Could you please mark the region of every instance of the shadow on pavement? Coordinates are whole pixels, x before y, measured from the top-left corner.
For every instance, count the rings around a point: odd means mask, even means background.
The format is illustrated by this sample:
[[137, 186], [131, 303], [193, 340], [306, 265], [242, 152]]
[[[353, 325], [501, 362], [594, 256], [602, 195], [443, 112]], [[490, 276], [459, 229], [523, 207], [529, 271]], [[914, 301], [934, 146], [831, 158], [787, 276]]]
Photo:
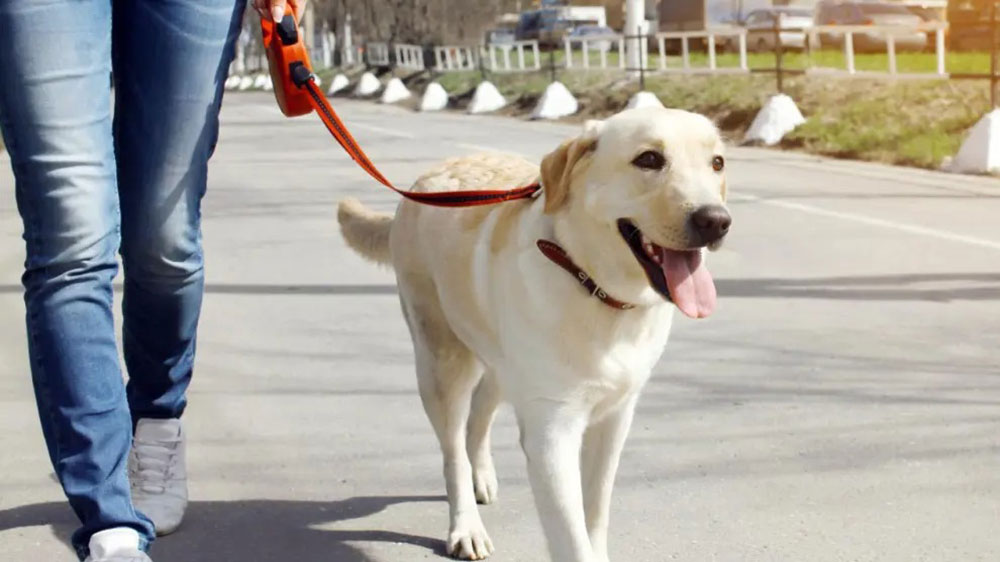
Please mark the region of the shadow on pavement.
[[[942, 273], [938, 274], [917, 274], [795, 279], [797, 278], [719, 279], [715, 282], [723, 298], [755, 297], [828, 299], [832, 300], [909, 301], [1000, 300], [1000, 274], [980, 273]], [[249, 295], [312, 296], [321, 295], [395, 295], [399, 291], [394, 284], [356, 285], [314, 284], [310, 285], [236, 284], [210, 284], [205, 287], [207, 294]], [[20, 294], [23, 290], [20, 285], [0, 285], [0, 293]], [[947, 287], [927, 287], [918, 285], [936, 283], [953, 284]], [[122, 286], [116, 283], [115, 290], [120, 291]]]
[[[183, 525], [177, 534], [157, 539], [150, 554], [156, 562], [205, 562], [232, 561], [273, 562], [368, 562], [374, 560], [350, 543], [371, 542], [403, 543], [422, 547], [439, 556], [446, 556], [443, 540], [384, 530], [341, 530], [321, 528], [337, 522], [366, 517], [399, 503], [446, 501], [443, 496], [402, 496], [398, 497], [359, 497], [331, 502], [264, 500], [246, 500], [191, 503]], [[67, 504], [59, 501], [18, 507], [0, 512], [0, 531], [33, 526], [50, 525], [57, 538], [67, 543], [77, 523]]]
[[[392, 284], [378, 285], [343, 285], [325, 284], [305, 285], [223, 284], [208, 284], [205, 293], [214, 294], [247, 295], [350, 295], [396, 295], [398, 291], [396, 285]], [[22, 285], [0, 285], [0, 294], [21, 294], [23, 290]], [[117, 282], [114, 287], [115, 292], [120, 292], [123, 286]]]
[[[859, 301], [933, 301], [944, 302], [958, 300], [989, 300], [1000, 299], [1000, 274], [984, 273], [942, 273], [938, 274], [917, 274], [815, 278], [798, 279], [794, 278], [724, 279], [715, 280], [721, 298], [755, 297], [778, 298], [800, 298]], [[947, 286], [926, 286], [934, 284], [947, 284]]]

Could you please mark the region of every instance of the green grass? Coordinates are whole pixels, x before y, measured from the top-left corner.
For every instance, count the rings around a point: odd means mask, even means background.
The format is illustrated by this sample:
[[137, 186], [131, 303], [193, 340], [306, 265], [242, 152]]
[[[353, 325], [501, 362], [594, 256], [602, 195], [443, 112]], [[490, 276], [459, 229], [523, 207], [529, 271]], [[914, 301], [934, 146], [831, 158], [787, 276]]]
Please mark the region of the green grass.
[[[846, 58], [842, 50], [819, 50], [809, 54], [795, 51], [786, 52], [783, 56], [783, 66], [790, 69], [828, 68], [846, 70]], [[947, 52], [945, 62], [946, 71], [953, 73], [988, 73], [990, 68], [990, 55], [986, 52]], [[908, 52], [902, 51], [897, 54], [897, 70], [901, 73], [925, 73], [932, 74], [937, 72], [937, 58], [934, 52]], [[888, 55], [884, 53], [855, 53], [855, 66], [858, 71], [889, 72]], [[776, 55], [772, 53], [752, 53], [748, 54], [748, 66], [752, 69], [773, 69], [776, 65]], [[738, 68], [740, 64], [739, 53], [719, 52], [716, 57], [718, 68]], [[709, 57], [706, 51], [692, 50], [690, 54], [690, 65], [694, 68], [709, 68]], [[618, 70], [620, 59], [617, 49], [613, 48], [606, 56], [606, 63], [609, 70]], [[667, 54], [666, 59], [667, 68], [679, 69], [683, 65], [680, 54]], [[660, 55], [651, 50], [646, 67], [655, 70], [661, 68]], [[590, 68], [595, 69], [601, 67], [600, 51], [591, 50], [588, 57]], [[551, 55], [557, 67], [562, 70], [566, 57], [565, 50], [555, 50]], [[577, 49], [573, 54], [573, 70], [583, 69], [583, 52]], [[542, 53], [540, 60], [543, 71], [550, 63], [550, 53]], [[526, 66], [531, 67], [534, 63], [533, 56], [529, 50], [526, 54]], [[511, 57], [512, 65], [517, 63], [516, 55]]]
[[[796, 100], [809, 121], [786, 138], [783, 147], [836, 157], [876, 161], [927, 168], [939, 168], [943, 159], [956, 153], [968, 129], [989, 110], [989, 90], [987, 81], [899, 80], [810, 75], [790, 77], [786, 82], [786, 92]], [[647, 78], [646, 88], [656, 94], [666, 105], [709, 115], [730, 138], [738, 140], [762, 105], [775, 91], [774, 75], [688, 75], [654, 74]], [[620, 71], [560, 72], [559, 78], [580, 99], [581, 111], [571, 119], [602, 117], [620, 110], [638, 85], [623, 79]], [[520, 74], [494, 74], [489, 77], [512, 103], [507, 113], [522, 114], [529, 112], [549, 81], [548, 72]], [[448, 92], [461, 93], [474, 87], [482, 79], [478, 72], [447, 73], [438, 79]]]
[[939, 168], [943, 159], [956, 153], [968, 129], [990, 109], [988, 85], [980, 82], [932, 81], [864, 82], [864, 95], [857, 95], [858, 84], [819, 83], [807, 81], [797, 81], [791, 85], [790, 92], [799, 102], [809, 121], [786, 138], [786, 145], [817, 153], [840, 157], [880, 161], [929, 168]]
[[[809, 74], [787, 77], [785, 87], [808, 119], [805, 124], [786, 137], [783, 147], [824, 155], [938, 169], [944, 159], [956, 153], [968, 129], [990, 109], [988, 81], [904, 80], [858, 76]], [[652, 73], [646, 77], [646, 89], [652, 91], [668, 106], [699, 112], [712, 118], [729, 137], [738, 141], [764, 102], [777, 91], [774, 74], [704, 74], [688, 75]], [[579, 98], [581, 110], [569, 120], [605, 117], [620, 110], [639, 85], [627, 79], [617, 67], [617, 52], [608, 52], [609, 70], [581, 70], [578, 51], [574, 70], [559, 69], [556, 76]], [[488, 77], [511, 102], [505, 114], [528, 115], [551, 78], [544, 65], [542, 71], [523, 73], [488, 73]], [[819, 51], [808, 57], [801, 53], [788, 53], [786, 62], [791, 69], [812, 66], [843, 68], [843, 54], [838, 51]], [[984, 53], [949, 53], [947, 65], [951, 72], [988, 73], [990, 58]], [[483, 78], [479, 71], [445, 73], [435, 78], [454, 96], [471, 91]], [[899, 53], [899, 72], [932, 73], [937, 69], [934, 53]], [[857, 54], [857, 70], [879, 71], [888, 67], [886, 54]], [[748, 61], [752, 68], [774, 67], [773, 54], [751, 53]], [[719, 67], [738, 67], [737, 54], [725, 53], [718, 56]], [[708, 66], [705, 53], [691, 52], [692, 66]], [[558, 66], [562, 64], [564, 51], [551, 53]], [[679, 58], [671, 58], [669, 62], [679, 67]], [[598, 52], [591, 52], [592, 62], [597, 62]], [[327, 82], [332, 73], [322, 75]]]

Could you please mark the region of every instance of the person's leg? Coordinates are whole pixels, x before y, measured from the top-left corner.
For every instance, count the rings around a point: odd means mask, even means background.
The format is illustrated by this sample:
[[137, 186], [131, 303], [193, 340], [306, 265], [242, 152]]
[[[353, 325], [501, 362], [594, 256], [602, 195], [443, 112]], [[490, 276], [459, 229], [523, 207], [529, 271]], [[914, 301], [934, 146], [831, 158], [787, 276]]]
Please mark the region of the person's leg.
[[200, 225], [200, 203], [206, 188], [207, 164], [216, 142], [222, 92], [244, 9], [244, 0], [127, 0], [114, 2], [114, 64], [116, 93], [115, 138], [122, 217], [122, 260], [124, 268], [123, 341], [125, 360], [129, 377], [128, 394], [133, 420], [179, 418], [186, 406], [186, 391], [192, 375], [196, 336], [203, 291], [203, 267]]
[[157, 534], [169, 534], [180, 526], [187, 504], [185, 436], [179, 419], [186, 407], [186, 391], [192, 377], [196, 337], [204, 286], [199, 206], [206, 190], [207, 164], [216, 144], [221, 97], [244, 10], [244, 0], [116, 0], [114, 4], [113, 51], [116, 97], [114, 129], [122, 229], [121, 255], [125, 274], [123, 304], [123, 352], [129, 376], [127, 395], [135, 428], [133, 453], [128, 463], [135, 506], [153, 520]]
[[110, 109], [110, 50], [111, 10], [109, 0], [38, 1], [0, 0], [0, 123], [16, 177], [15, 194], [23, 221], [27, 255], [24, 277], [28, 341], [31, 369], [41, 422], [51, 460], [72, 507], [84, 525], [73, 536], [72, 542], [80, 557], [86, 556], [91, 534], [118, 526], [136, 529], [144, 543], [153, 539], [151, 523], [133, 510], [125, 466], [131, 440], [131, 425], [116, 348], [112, 310], [112, 280], [117, 272], [116, 255], [119, 240], [118, 211]]

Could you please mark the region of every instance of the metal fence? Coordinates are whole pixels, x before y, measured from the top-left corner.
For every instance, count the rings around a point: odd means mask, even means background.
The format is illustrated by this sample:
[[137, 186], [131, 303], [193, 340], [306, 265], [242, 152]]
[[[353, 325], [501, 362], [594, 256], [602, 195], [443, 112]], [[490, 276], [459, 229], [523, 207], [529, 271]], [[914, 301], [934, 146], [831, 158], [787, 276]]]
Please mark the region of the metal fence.
[[898, 75], [897, 41], [901, 38], [922, 35], [927, 36], [933, 33], [936, 57], [936, 74], [942, 77], [946, 77], [946, 52], [945, 33], [949, 25], [942, 22], [913, 26], [817, 26], [800, 30], [808, 36], [810, 45], [820, 45], [820, 35], [842, 35], [846, 66], [843, 70], [850, 74], [857, 74], [855, 46], [855, 36], [860, 35], [867, 38], [875, 37], [885, 42], [888, 62], [887, 74]]
[[373, 66], [390, 66], [392, 63], [390, 56], [390, 48], [388, 43], [380, 42], [369, 42], [365, 44], [365, 60], [368, 65]]
[[609, 68], [608, 57], [613, 48], [618, 55], [618, 68], [625, 68], [625, 41], [623, 35], [614, 35], [598, 35], [586, 37], [568, 37], [564, 40], [565, 58], [565, 69], [574, 68], [576, 48], [573, 46], [579, 46], [580, 56], [580, 68], [587, 69], [591, 68], [592, 51], [598, 51], [598, 61], [597, 68], [604, 69]]
[[395, 54], [395, 65], [399, 68], [414, 71], [423, 71], [425, 68], [424, 55], [424, 51], [422, 47], [418, 45], [402, 44], [397, 44], [394, 46]]
[[[666, 71], [678, 71], [686, 73], [701, 72], [714, 72], [719, 71], [718, 60], [719, 38], [733, 38], [737, 41], [740, 58], [738, 71], [748, 72], [747, 31], [742, 29], [730, 29], [714, 30], [710, 29], [703, 31], [669, 32], [658, 33], [654, 36], [658, 46], [659, 62], [659, 70]], [[706, 44], [708, 63], [705, 69], [694, 68], [691, 62], [691, 40], [700, 40]], [[681, 65], [678, 69], [668, 66], [667, 41], [679, 41], [681, 52]], [[641, 34], [635, 38], [646, 39]]]
[[[436, 72], [471, 71], [506, 73], [549, 72], [554, 79], [558, 72], [621, 71], [637, 76], [642, 83], [648, 75], [676, 73], [689, 74], [774, 73], [779, 91], [783, 90], [785, 78], [790, 75], [829, 74], [944, 79], [982, 79], [990, 81], [994, 107], [1000, 100], [1000, 61], [998, 57], [998, 39], [997, 4], [992, 4], [989, 22], [957, 23], [930, 22], [915, 26], [812, 26], [795, 29], [783, 26], [775, 19], [773, 29], [730, 28], [628, 35], [620, 34], [566, 38], [561, 49], [549, 51], [545, 58], [537, 41], [519, 41], [481, 45], [424, 46], [373, 41], [343, 49], [333, 57], [329, 51], [336, 49], [331, 41], [312, 50], [313, 63], [318, 68], [331, 64], [342, 66], [362, 64], [419, 72], [432, 68]], [[946, 33], [966, 33], [967, 26], [976, 26], [980, 34], [984, 25], [988, 26], [991, 60], [989, 73], [949, 72]], [[899, 51], [906, 38], [923, 35], [934, 54], [932, 71], [918, 73], [901, 70]], [[231, 71], [234, 76], [266, 72], [266, 57], [256, 43], [241, 41]], [[858, 63], [859, 47], [862, 42], [869, 47], [876, 43], [886, 57], [886, 67], [880, 70], [864, 69]], [[843, 67], [821, 66], [816, 60], [817, 47], [831, 43], [822, 39], [832, 38], [843, 54]], [[785, 60], [788, 47], [782, 39], [790, 33], [803, 35], [804, 64], [791, 69]], [[625, 45], [632, 41], [643, 45], [638, 68], [628, 68]], [[774, 54], [774, 62], [761, 67], [759, 57], [751, 57], [752, 47], [766, 47], [756, 51]], [[730, 55], [722, 59], [722, 54], [737, 53], [736, 61]]]
[[465, 46], [444, 46], [434, 48], [435, 70], [439, 72], [459, 71], [468, 70], [476, 70], [478, 66], [477, 48]]
[[[486, 55], [484, 59], [484, 68], [489, 71], [502, 73], [536, 71], [541, 69], [541, 61], [540, 46], [538, 40], [528, 40], [491, 44], [487, 44], [484, 48]], [[529, 50], [531, 54], [530, 60], [526, 55]]]

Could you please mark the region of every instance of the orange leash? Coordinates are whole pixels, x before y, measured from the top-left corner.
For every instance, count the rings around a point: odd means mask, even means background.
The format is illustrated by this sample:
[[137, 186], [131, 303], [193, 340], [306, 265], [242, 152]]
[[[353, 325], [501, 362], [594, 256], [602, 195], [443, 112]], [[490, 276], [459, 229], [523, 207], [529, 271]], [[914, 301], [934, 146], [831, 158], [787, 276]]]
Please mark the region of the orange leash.
[[262, 38], [267, 52], [276, 99], [283, 113], [290, 117], [316, 112], [329, 132], [351, 158], [375, 180], [406, 198], [422, 204], [443, 207], [465, 207], [491, 205], [513, 200], [532, 198], [542, 189], [538, 182], [508, 190], [449, 191], [441, 192], [415, 192], [397, 188], [382, 174], [358, 144], [316, 84], [307, 52], [298, 35], [297, 2], [289, 0], [286, 5], [286, 13], [281, 22], [274, 22], [266, 18], [261, 18]]

